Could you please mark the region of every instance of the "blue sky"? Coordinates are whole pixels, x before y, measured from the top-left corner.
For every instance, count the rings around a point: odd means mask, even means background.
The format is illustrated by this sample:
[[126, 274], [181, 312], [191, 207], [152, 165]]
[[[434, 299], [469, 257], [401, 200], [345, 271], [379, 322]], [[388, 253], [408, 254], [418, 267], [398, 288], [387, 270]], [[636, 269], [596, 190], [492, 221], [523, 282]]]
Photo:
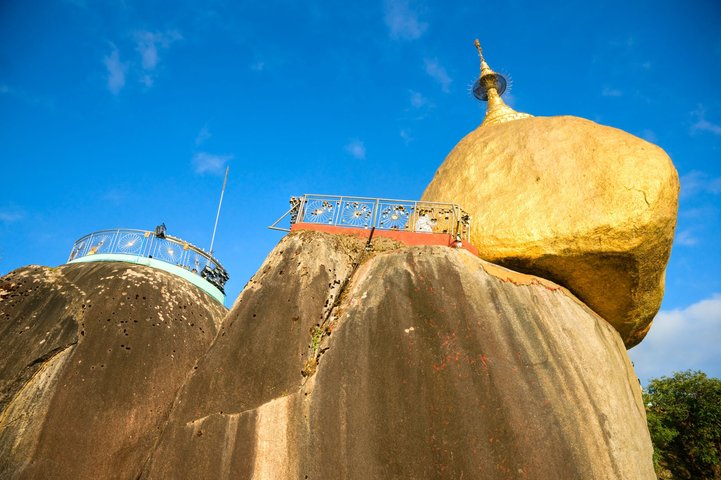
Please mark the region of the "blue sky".
[[670, 154], [681, 176], [682, 190], [676, 240], [667, 274], [667, 291], [662, 310], [646, 340], [630, 352], [641, 380], [693, 367], [721, 377], [721, 227], [721, 7], [716, 1], [576, 2], [459, 2], [386, 0], [371, 2], [296, 2], [79, 0], [5, 1], [0, 6], [0, 275], [26, 264], [63, 264], [75, 239], [94, 230], [117, 227], [150, 228], [164, 221], [170, 233], [208, 249], [225, 164], [231, 168], [215, 251], [230, 273], [229, 304], [282, 235], [264, 228], [286, 210], [290, 194], [333, 193], [417, 199], [450, 149], [482, 120], [485, 108], [467, 92], [479, 71], [473, 39], [479, 37], [491, 67], [512, 77], [513, 88], [507, 101], [518, 110], [537, 115], [575, 115], [619, 128], [658, 144]]

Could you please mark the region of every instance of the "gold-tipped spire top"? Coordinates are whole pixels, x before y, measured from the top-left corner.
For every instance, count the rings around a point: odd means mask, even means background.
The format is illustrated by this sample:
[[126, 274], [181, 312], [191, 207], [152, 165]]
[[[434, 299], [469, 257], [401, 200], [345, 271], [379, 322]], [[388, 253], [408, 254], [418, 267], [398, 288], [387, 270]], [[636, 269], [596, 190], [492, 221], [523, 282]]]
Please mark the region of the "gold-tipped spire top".
[[488, 102], [487, 112], [481, 126], [504, 123], [523, 118], [532, 117], [529, 114], [518, 112], [506, 105], [500, 96], [505, 92], [507, 84], [507, 80], [501, 75], [492, 70], [483, 57], [483, 51], [477, 38], [474, 43], [479, 55], [480, 65], [480, 76], [473, 87], [473, 93], [479, 100], [483, 100]]
[[481, 77], [485, 75], [494, 74], [493, 70], [489, 67], [485, 60], [483, 56], [482, 48], [478, 39], [475, 39], [474, 43], [477, 49], [480, 61], [481, 69]]

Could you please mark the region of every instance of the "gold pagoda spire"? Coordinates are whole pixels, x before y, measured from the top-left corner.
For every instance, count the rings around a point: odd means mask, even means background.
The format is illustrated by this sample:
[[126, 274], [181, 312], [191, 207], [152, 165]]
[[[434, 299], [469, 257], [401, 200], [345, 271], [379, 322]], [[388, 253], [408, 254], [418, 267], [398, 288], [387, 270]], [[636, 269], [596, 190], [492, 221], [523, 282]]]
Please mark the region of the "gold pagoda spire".
[[528, 114], [515, 111], [504, 103], [501, 97], [507, 86], [507, 81], [503, 76], [493, 71], [485, 61], [480, 43], [477, 38], [474, 43], [478, 51], [480, 62], [480, 77], [474, 85], [473, 92], [477, 99], [488, 102], [487, 112], [481, 126], [491, 125], [500, 123], [504, 123], [523, 118], [527, 118], [533, 116]]

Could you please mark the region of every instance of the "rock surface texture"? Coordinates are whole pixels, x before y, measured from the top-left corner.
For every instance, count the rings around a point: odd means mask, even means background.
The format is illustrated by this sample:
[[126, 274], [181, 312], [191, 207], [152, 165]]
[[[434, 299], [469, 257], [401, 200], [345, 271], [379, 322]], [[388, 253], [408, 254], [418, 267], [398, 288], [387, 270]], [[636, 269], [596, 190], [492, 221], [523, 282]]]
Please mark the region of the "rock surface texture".
[[364, 252], [364, 242], [354, 237], [303, 231], [285, 236], [241, 294], [210, 347], [178, 395], [164, 430], [141, 478], [336, 479], [437, 478], [460, 479], [653, 479], [652, 452], [639, 385], [618, 332], [564, 289], [552, 283], [487, 263], [465, 251], [441, 247], [405, 247], [380, 242], [373, 253]]
[[30, 266], [13, 271], [0, 279], [0, 468], [0, 478], [73, 479], [137, 478], [156, 441], [178, 391], [199, 357], [206, 351], [227, 310], [205, 293], [183, 280], [161, 271], [132, 264], [99, 262], [67, 265], [56, 268]]
[[550, 279], [566, 287], [616, 328], [627, 347], [637, 344], [646, 334], [662, 300], [665, 268], [670, 254], [677, 213], [679, 183], [677, 173], [668, 156], [658, 147], [622, 131], [579, 118], [566, 116], [525, 118], [506, 123], [479, 127], [458, 143], [438, 170], [423, 196], [423, 200], [459, 203], [472, 217], [472, 242], [483, 259], [521, 271]]

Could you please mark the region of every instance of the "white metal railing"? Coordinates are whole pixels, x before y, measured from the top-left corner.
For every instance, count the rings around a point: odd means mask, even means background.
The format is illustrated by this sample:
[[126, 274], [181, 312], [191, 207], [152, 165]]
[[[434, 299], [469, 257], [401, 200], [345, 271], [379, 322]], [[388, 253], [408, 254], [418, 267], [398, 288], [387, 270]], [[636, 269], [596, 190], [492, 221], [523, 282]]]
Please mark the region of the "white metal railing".
[[456, 204], [448, 203], [347, 196], [306, 194], [290, 198], [291, 208], [268, 228], [289, 232], [290, 228], [281, 226], [286, 219], [290, 225], [297, 223], [309, 223], [354, 228], [392, 230], [426, 233], [444, 233], [455, 236], [459, 240], [470, 241], [470, 216]]
[[181, 267], [200, 276], [223, 292], [225, 284], [229, 277], [226, 271], [216, 259], [201, 249], [181, 239], [167, 235], [158, 236], [155, 232], [151, 231], [132, 229], [113, 229], [93, 232], [78, 239], [73, 245], [68, 262], [84, 257], [103, 254], [118, 254], [130, 256], [151, 258]]

